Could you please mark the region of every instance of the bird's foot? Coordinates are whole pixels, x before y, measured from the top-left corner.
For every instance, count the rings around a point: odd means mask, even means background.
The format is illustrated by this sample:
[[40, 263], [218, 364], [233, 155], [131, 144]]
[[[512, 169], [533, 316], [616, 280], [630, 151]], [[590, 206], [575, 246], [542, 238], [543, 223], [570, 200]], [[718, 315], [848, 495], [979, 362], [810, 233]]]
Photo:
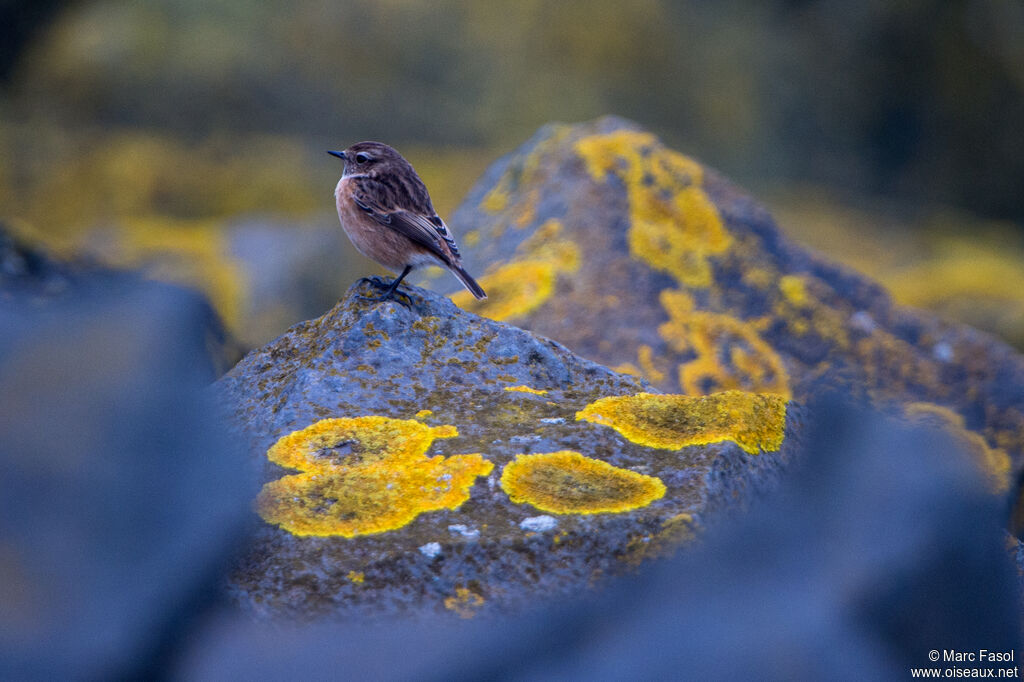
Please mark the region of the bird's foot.
[[389, 300], [392, 300], [407, 308], [411, 309], [413, 304], [411, 298], [403, 292], [398, 291], [394, 291], [389, 294], [382, 294], [384, 295], [374, 297], [358, 295], [357, 298], [370, 302], [381, 302]]
[[373, 275], [375, 276], [363, 277], [358, 282], [365, 282], [377, 288], [382, 289], [387, 289], [391, 286], [384, 279], [379, 276]]
[[384, 293], [378, 296], [372, 296], [356, 295], [359, 299], [370, 302], [381, 302], [389, 300], [393, 300], [402, 305], [408, 308], [412, 308], [412, 301], [408, 294], [401, 291], [395, 286], [395, 282], [387, 283], [382, 278], [375, 276], [370, 277], [364, 277], [359, 281], [364, 281], [373, 286], [379, 289], [385, 289]]

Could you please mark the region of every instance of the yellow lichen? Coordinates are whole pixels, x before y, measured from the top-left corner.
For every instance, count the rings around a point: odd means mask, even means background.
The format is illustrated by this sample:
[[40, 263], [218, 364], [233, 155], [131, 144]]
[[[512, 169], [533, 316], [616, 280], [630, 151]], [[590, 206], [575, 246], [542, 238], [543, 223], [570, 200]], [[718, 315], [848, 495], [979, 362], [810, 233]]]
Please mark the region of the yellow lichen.
[[544, 395], [548, 393], [548, 390], [544, 389], [537, 389], [522, 385], [518, 385], [516, 386], [510, 386], [504, 387], [504, 391], [515, 392], [521, 392], [539, 395]]
[[904, 415], [913, 422], [933, 424], [940, 427], [954, 438], [957, 445], [969, 455], [984, 475], [992, 493], [1001, 494], [1009, 490], [1012, 461], [1004, 450], [997, 448], [991, 448], [980, 434], [966, 429], [965, 420], [961, 415], [945, 407], [931, 403], [915, 402], [904, 406]]
[[354, 584], [363, 584], [365, 580], [365, 576], [363, 572], [355, 571], [353, 570], [348, 572], [347, 579]]
[[468, 291], [462, 290], [452, 295], [451, 300], [465, 310], [498, 321], [502, 321], [526, 315], [540, 307], [553, 295], [558, 273], [577, 271], [581, 261], [580, 248], [571, 240], [554, 238], [562, 231], [560, 221], [552, 219], [547, 221], [517, 249], [515, 257], [509, 262], [498, 266], [481, 277], [479, 281], [489, 298], [478, 301]]
[[617, 131], [610, 134], [584, 137], [576, 142], [575, 148], [595, 181], [604, 182], [608, 173], [616, 174], [625, 186], [630, 206], [630, 225], [627, 238], [632, 256], [674, 276], [682, 284], [694, 287], [709, 287], [712, 283], [711, 257], [725, 253], [733, 242], [713, 202], [702, 189], [703, 171], [698, 163], [663, 146], [653, 134], [633, 131]]
[[731, 440], [750, 454], [778, 450], [782, 443], [785, 429], [786, 399], [776, 394], [762, 394], [737, 391], [726, 391], [706, 396], [668, 395], [643, 393], [630, 396], [614, 396], [603, 398], [589, 404], [576, 414], [576, 418], [611, 427], [632, 442], [651, 447], [674, 450], [685, 447]]
[[468, 619], [474, 617], [477, 611], [485, 602], [483, 597], [470, 589], [462, 586], [456, 586], [455, 595], [447, 597], [444, 601], [445, 608], [454, 612], [462, 618]]
[[561, 514], [586, 514], [627, 511], [643, 507], [665, 495], [665, 486], [658, 478], [616, 467], [603, 461], [586, 457], [574, 450], [529, 455], [519, 455], [503, 469], [500, 485], [514, 503], [527, 503], [543, 511]]
[[414, 416], [418, 419], [422, 419], [431, 416], [433, 413], [433, 411], [429, 409], [423, 409], [418, 411]]
[[455, 304], [465, 310], [498, 321], [506, 320], [528, 314], [542, 305], [553, 294], [556, 274], [555, 269], [551, 264], [543, 261], [521, 261], [505, 264], [479, 279], [479, 284], [487, 291], [488, 298], [478, 301], [467, 291], [459, 291], [450, 297]]
[[480, 205], [484, 210], [490, 213], [497, 213], [503, 211], [508, 205], [511, 180], [509, 173], [505, 173], [496, 184], [484, 197]]
[[779, 278], [778, 285], [781, 292], [786, 299], [795, 306], [802, 307], [807, 303], [808, 299], [805, 283], [801, 277], [794, 275], [785, 275]]
[[665, 379], [665, 373], [655, 366], [653, 350], [649, 345], [641, 344], [637, 350], [638, 362], [642, 371], [642, 375], [656, 385]]
[[494, 465], [477, 454], [425, 457], [434, 439], [458, 436], [455, 426], [430, 427], [416, 421], [395, 419], [379, 416], [365, 417], [326, 419], [283, 437], [266, 453], [271, 462], [303, 472], [266, 483], [258, 496], [256, 509], [265, 520], [297, 535], [338, 535], [349, 537], [392, 530], [406, 525], [421, 513], [445, 508], [454, 510], [469, 498], [469, 490], [477, 476], [487, 475]]
[[683, 291], [663, 290], [659, 298], [670, 319], [659, 327], [658, 332], [672, 350], [697, 356], [693, 359], [679, 365], [679, 384], [687, 394], [701, 394], [732, 389], [774, 393], [790, 398], [788, 376], [781, 358], [770, 345], [761, 338], [752, 324], [724, 314], [696, 310], [693, 299]]
[[617, 373], [640, 377], [644, 376], [643, 371], [635, 365], [631, 363], [623, 363], [610, 368]]

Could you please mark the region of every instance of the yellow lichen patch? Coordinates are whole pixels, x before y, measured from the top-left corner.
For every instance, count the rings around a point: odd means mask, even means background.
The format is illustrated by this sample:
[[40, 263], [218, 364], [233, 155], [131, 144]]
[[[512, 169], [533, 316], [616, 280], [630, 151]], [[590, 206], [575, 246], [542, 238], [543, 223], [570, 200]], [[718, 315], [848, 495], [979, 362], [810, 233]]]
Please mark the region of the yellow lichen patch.
[[514, 503], [528, 503], [543, 511], [561, 514], [586, 514], [627, 511], [643, 507], [665, 495], [665, 486], [658, 478], [616, 467], [600, 460], [589, 458], [575, 451], [559, 451], [532, 455], [519, 455], [504, 468], [500, 482], [503, 489]]
[[451, 300], [465, 310], [498, 321], [502, 321], [526, 315], [543, 305], [554, 293], [556, 280], [559, 273], [577, 271], [581, 262], [580, 248], [573, 242], [566, 239], [556, 239], [562, 228], [559, 221], [552, 219], [547, 221], [519, 247], [513, 260], [483, 275], [479, 280], [489, 297], [481, 301], [475, 300], [468, 291], [462, 290], [452, 295]]
[[673, 351], [695, 355], [695, 359], [679, 364], [679, 383], [684, 392], [691, 394], [702, 394], [718, 391], [734, 389], [777, 394], [789, 398], [788, 374], [779, 355], [761, 338], [752, 324], [724, 314], [696, 310], [693, 299], [683, 291], [667, 290], [661, 292], [660, 300], [669, 316], [669, 321], [659, 326], [658, 333]]
[[515, 386], [504, 387], [504, 391], [515, 392], [520, 392], [540, 395], [544, 395], [548, 393], [548, 390], [544, 389], [537, 389], [522, 385]]
[[812, 286], [825, 289], [828, 285], [808, 275], [784, 275], [779, 277], [777, 283], [779, 294], [773, 307], [773, 316], [777, 319], [785, 322], [790, 332], [798, 336], [812, 333], [823, 339], [833, 343], [841, 350], [848, 351], [851, 347], [849, 328], [850, 313], [839, 310], [824, 303], [812, 293]]
[[682, 284], [694, 287], [709, 287], [712, 283], [711, 257], [725, 253], [733, 242], [714, 204], [702, 189], [703, 171], [700, 165], [691, 159], [666, 148], [652, 134], [633, 131], [619, 131], [609, 134], [584, 137], [575, 143], [576, 152], [582, 157], [591, 176], [602, 183], [607, 173], [615, 173], [625, 185], [630, 207], [630, 226], [627, 238], [632, 256], [674, 276]]
[[433, 413], [433, 411], [429, 409], [423, 409], [418, 411], [414, 416], [418, 419], [422, 419], [431, 416]]
[[501, 321], [525, 315], [536, 309], [549, 299], [554, 290], [556, 273], [552, 264], [542, 261], [522, 261], [507, 264], [480, 278], [479, 283], [487, 293], [489, 298], [477, 301], [468, 291], [463, 290], [451, 295], [451, 300], [462, 309], [497, 321]]
[[497, 213], [504, 210], [508, 206], [511, 181], [510, 173], [505, 173], [498, 182], [483, 198], [480, 205], [482, 209], [490, 213]]
[[365, 580], [365, 576], [363, 572], [359, 572], [353, 570], [348, 572], [347, 579], [354, 584], [363, 584]]
[[785, 429], [786, 399], [778, 395], [727, 391], [706, 396], [667, 395], [642, 393], [631, 396], [613, 396], [600, 399], [588, 405], [576, 414], [576, 418], [611, 427], [632, 442], [651, 447], [674, 450], [689, 446], [732, 440], [749, 454], [778, 450], [782, 443]]
[[392, 530], [406, 525], [421, 513], [445, 508], [454, 510], [469, 498], [469, 490], [477, 476], [488, 475], [494, 466], [478, 454], [426, 457], [426, 453], [434, 439], [458, 436], [454, 426], [430, 427], [413, 420], [401, 420], [378, 416], [366, 417], [327, 419], [283, 437], [268, 450], [269, 461], [303, 472], [266, 483], [258, 496], [257, 509], [264, 520], [297, 535], [338, 535], [349, 537]]
[[665, 373], [656, 367], [654, 360], [653, 350], [649, 345], [641, 344], [637, 350], [638, 361], [644, 377], [654, 384], [658, 384], [665, 379]]
[[631, 363], [623, 363], [610, 368], [617, 373], [640, 377], [644, 376], [643, 371], [639, 368]]
[[806, 305], [808, 301], [808, 297], [804, 280], [800, 277], [795, 275], [785, 275], [779, 278], [778, 286], [784, 297], [793, 305], [799, 307]]
[[904, 406], [904, 414], [910, 420], [917, 423], [926, 423], [938, 426], [954, 437], [956, 444], [969, 455], [984, 475], [992, 493], [1001, 494], [1009, 490], [1012, 461], [1004, 450], [997, 448], [991, 448], [980, 434], [966, 429], [964, 418], [959, 414], [943, 406], [924, 402], [915, 402]]
[[455, 595], [448, 597], [444, 600], [444, 604], [445, 608], [454, 612], [462, 618], [468, 619], [474, 617], [477, 611], [485, 602], [483, 597], [470, 589], [462, 586], [458, 586], [455, 591]]

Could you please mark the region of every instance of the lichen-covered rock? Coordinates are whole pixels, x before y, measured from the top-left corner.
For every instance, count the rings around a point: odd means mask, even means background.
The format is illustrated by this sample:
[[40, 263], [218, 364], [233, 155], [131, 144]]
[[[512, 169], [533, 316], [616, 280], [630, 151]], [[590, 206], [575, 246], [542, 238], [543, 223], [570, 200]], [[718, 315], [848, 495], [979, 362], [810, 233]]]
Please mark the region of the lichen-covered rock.
[[[464, 617], [488, 608], [535, 602], [542, 595], [582, 589], [604, 574], [615, 573], [686, 538], [718, 510], [742, 507], [750, 490], [773, 485], [787, 450], [785, 402], [764, 410], [746, 393], [734, 392], [677, 427], [671, 422], [689, 407], [660, 404], [647, 383], [580, 358], [561, 345], [523, 330], [460, 311], [448, 298], [410, 288], [410, 305], [362, 300], [377, 290], [362, 282], [326, 315], [299, 325], [239, 363], [215, 386], [262, 473], [264, 486], [253, 507], [265, 524], [230, 582], [239, 602], [255, 611], [309, 615], [342, 611], [449, 610]], [[712, 433], [694, 446], [646, 442], [645, 433], [684, 438], [704, 429]], [[601, 398], [635, 395], [633, 401], [604, 411]], [[595, 419], [599, 412], [630, 425], [621, 432]]]
[[563, 343], [578, 354], [624, 372], [633, 372], [663, 391], [697, 395], [732, 389], [773, 393], [802, 400], [827, 388], [864, 399], [897, 415], [910, 403], [929, 403], [956, 416], [946, 422], [951, 430], [980, 433], [989, 452], [982, 457], [995, 490], [1005, 494], [1024, 463], [1024, 358], [983, 333], [894, 305], [879, 284], [828, 262], [788, 240], [765, 209], [711, 169], [663, 145], [655, 136], [622, 119], [604, 118], [588, 124], [547, 126], [519, 149], [493, 165], [450, 221], [462, 241], [467, 268], [477, 274], [491, 297], [478, 303], [457, 292], [452, 297], [460, 306], [493, 319], [508, 321]]

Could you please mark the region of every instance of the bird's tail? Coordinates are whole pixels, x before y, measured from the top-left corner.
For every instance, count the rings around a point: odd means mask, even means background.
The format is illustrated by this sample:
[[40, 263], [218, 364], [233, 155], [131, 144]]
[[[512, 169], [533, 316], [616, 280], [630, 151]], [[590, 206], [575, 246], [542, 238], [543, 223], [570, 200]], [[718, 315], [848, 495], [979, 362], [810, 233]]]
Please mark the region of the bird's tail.
[[459, 265], [455, 265], [451, 269], [453, 273], [473, 296], [477, 299], [483, 299], [487, 298], [486, 294], [477, 282]]

